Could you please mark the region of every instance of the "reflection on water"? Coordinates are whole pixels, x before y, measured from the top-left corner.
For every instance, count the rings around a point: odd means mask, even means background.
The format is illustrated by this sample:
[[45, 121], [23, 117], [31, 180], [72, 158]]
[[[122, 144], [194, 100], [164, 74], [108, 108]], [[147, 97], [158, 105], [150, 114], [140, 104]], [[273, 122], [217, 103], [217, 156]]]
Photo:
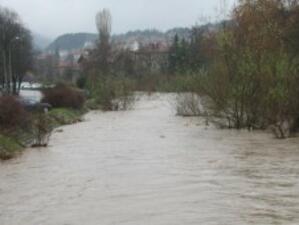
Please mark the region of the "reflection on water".
[[214, 129], [205, 127], [205, 121], [197, 118], [177, 118], [171, 108], [171, 95], [157, 96], [143, 98], [137, 105], [135, 111], [106, 113], [94, 112], [87, 114], [85, 122], [63, 128], [64, 132], [54, 134], [49, 149], [30, 149], [16, 160], [0, 164], [0, 225], [33, 225], [37, 224], [50, 225], [95, 225], [99, 224], [120, 225], [124, 224], [137, 225], [149, 224], [154, 225], [166, 224], [173, 225], [198, 225], [299, 224], [299, 139], [292, 139], [283, 141], [273, 139], [271, 135], [263, 133], [253, 133]]

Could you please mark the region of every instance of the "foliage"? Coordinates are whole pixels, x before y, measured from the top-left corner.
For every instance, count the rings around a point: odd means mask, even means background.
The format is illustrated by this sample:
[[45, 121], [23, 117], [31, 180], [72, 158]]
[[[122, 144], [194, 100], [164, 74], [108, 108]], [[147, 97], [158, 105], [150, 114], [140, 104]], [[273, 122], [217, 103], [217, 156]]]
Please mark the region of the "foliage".
[[[222, 29], [210, 36], [211, 45], [208, 57], [210, 61], [206, 71], [197, 73], [197, 78], [194, 82], [197, 87], [197, 92], [204, 96], [208, 96], [212, 103], [208, 107], [211, 113], [220, 117], [227, 119], [229, 127], [239, 128], [265, 128], [271, 125], [277, 136], [281, 138], [288, 137], [290, 132], [294, 127], [294, 122], [298, 117], [299, 106], [298, 91], [299, 78], [298, 69], [298, 53], [292, 50], [296, 47], [294, 39], [298, 34], [294, 28], [299, 21], [299, 9], [297, 1], [290, 5], [283, 1], [266, 0], [248, 1], [240, 1], [240, 3], [234, 10], [232, 16], [232, 22], [223, 24]], [[194, 90], [194, 85], [190, 85], [189, 89]]]
[[180, 39], [178, 35], [175, 35], [171, 46], [169, 52], [168, 61], [169, 61], [168, 65], [168, 69], [170, 74], [182, 74], [187, 73], [192, 71], [193, 72], [197, 71], [206, 65], [207, 61], [205, 54], [205, 45], [206, 45], [204, 37], [208, 32], [207, 27], [193, 27], [191, 31], [189, 41], [184, 38]]
[[20, 102], [15, 97], [9, 96], [2, 96], [4, 97], [0, 97], [0, 128], [3, 130], [10, 130], [15, 128], [25, 123], [26, 122], [27, 114]]
[[99, 77], [95, 85], [92, 90], [92, 95], [95, 100], [96, 104], [100, 106], [104, 110], [126, 110], [130, 108], [134, 102], [135, 99], [133, 91], [134, 91], [134, 82], [128, 78], [120, 77]]
[[129, 77], [133, 75], [134, 71], [130, 52], [125, 50], [113, 50], [110, 38], [111, 32], [111, 16], [109, 10], [105, 9], [97, 13], [96, 22], [99, 33], [99, 39], [97, 43], [96, 49], [90, 52], [89, 57], [84, 61], [83, 66], [84, 72], [87, 76], [87, 83], [86, 87], [91, 95], [92, 101], [89, 101], [89, 107], [94, 108], [98, 106], [104, 110], [125, 110], [131, 107], [134, 100], [134, 83]]
[[298, 66], [299, 58], [298, 43], [299, 31], [297, 25], [299, 21], [299, 1], [269, 0], [245, 0], [240, 2], [234, 9], [230, 21], [224, 21], [219, 29], [208, 32], [201, 30], [193, 30], [190, 42], [186, 42], [189, 47], [185, 47], [186, 43], [175, 37], [171, 50], [171, 54], [169, 59], [170, 71], [177, 74], [171, 82], [175, 91], [197, 94], [206, 99], [204, 106], [209, 115], [215, 116], [227, 121], [227, 126], [233, 128], [263, 129], [271, 126], [277, 137], [282, 138], [288, 137], [291, 131], [296, 130], [297, 123], [299, 116], [299, 93], [298, 89], [299, 81]]
[[75, 88], [68, 86], [64, 84], [58, 84], [56, 87], [43, 90], [43, 97], [42, 102], [49, 103], [52, 107], [57, 108], [63, 107], [77, 109], [81, 109], [83, 106], [85, 101], [85, 97], [83, 92]]

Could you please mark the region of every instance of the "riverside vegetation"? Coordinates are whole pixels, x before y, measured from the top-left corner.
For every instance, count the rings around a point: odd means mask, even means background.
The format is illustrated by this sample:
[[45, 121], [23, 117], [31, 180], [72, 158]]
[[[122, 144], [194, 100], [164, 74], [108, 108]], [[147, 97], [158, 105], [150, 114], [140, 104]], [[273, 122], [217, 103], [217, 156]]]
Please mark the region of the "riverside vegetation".
[[[298, 31], [299, 15], [299, 0], [240, 0], [229, 16], [218, 23], [192, 27], [189, 37], [175, 35], [166, 58], [152, 57], [150, 62], [145, 59], [139, 59], [129, 50], [117, 48], [111, 40], [112, 19], [109, 10], [105, 9], [99, 12], [96, 17], [98, 36], [95, 47], [80, 59], [81, 71], [80, 75], [75, 88], [73, 82], [66, 85], [58, 84], [55, 88], [45, 89], [43, 102], [50, 103], [54, 108], [47, 114], [27, 113], [13, 96], [17, 95], [23, 72], [29, 70], [32, 63], [20, 64], [25, 54], [31, 56], [30, 33], [19, 21], [17, 14], [6, 9], [0, 10], [0, 21], [3, 25], [19, 27], [19, 33], [7, 33], [12, 31], [7, 29], [3, 40], [0, 40], [2, 56], [0, 63], [3, 95], [0, 100], [5, 107], [0, 107], [0, 121], [1, 131], [0, 142], [1, 148], [0, 153], [4, 159], [10, 158], [24, 146], [23, 140], [33, 140], [27, 136], [35, 136], [38, 141], [34, 145], [45, 145], [53, 127], [80, 121], [80, 117], [87, 109], [116, 110], [126, 110], [131, 108], [136, 100], [134, 92], [138, 91], [153, 92], [173, 92], [177, 94], [177, 114], [184, 116], [206, 116], [207, 120], [216, 122], [222, 127], [240, 129], [271, 129], [278, 138], [287, 138], [295, 135], [299, 127], [299, 94], [298, 90], [299, 80], [298, 66], [299, 58]], [[7, 63], [8, 52], [12, 52], [21, 59]], [[7, 43], [16, 42], [13, 49], [7, 49]], [[27, 138], [20, 138], [19, 133], [26, 134]], [[147, 52], [146, 47], [142, 47], [140, 51]], [[27, 37], [21, 43], [19, 37]], [[34, 60], [29, 56], [27, 60]]]
[[[40, 147], [47, 146], [48, 141], [51, 133], [56, 127], [81, 121], [81, 116], [90, 109], [113, 110], [125, 110], [131, 108], [135, 99], [133, 92], [135, 89], [133, 80], [121, 75], [117, 69], [117, 76], [110, 76], [112, 72], [112, 65], [107, 63], [107, 57], [109, 57], [110, 51], [109, 37], [108, 33], [109, 13], [105, 11], [98, 13], [98, 20], [104, 20], [102, 24], [98, 21], [99, 34], [104, 37], [98, 42], [98, 46], [84, 62], [84, 72], [86, 75], [77, 80], [77, 84], [79, 88], [70, 83], [66, 84], [64, 80], [59, 80], [58, 84], [51, 88], [43, 88], [41, 91], [43, 95], [41, 102], [50, 104], [52, 108], [48, 113], [44, 113], [42, 109], [35, 110], [29, 113], [22, 104], [15, 89], [5, 82], [3, 91], [4, 96], [0, 97], [0, 128], [1, 132], [0, 141], [0, 159], [10, 159], [19, 153], [27, 146]], [[8, 26], [23, 27], [16, 13], [7, 9], [0, 9], [0, 23]], [[12, 33], [8, 30], [3, 34], [7, 35], [8, 41], [18, 40], [19, 33]], [[11, 61], [9, 71], [19, 66], [16, 61]], [[0, 64], [0, 68], [6, 70], [6, 64]], [[6, 81], [8, 75], [4, 73], [3, 82]], [[19, 51], [14, 54], [27, 53], [18, 49]], [[24, 28], [29, 37], [31, 32]], [[26, 70], [31, 68], [29, 64]], [[5, 61], [5, 57], [0, 59]], [[117, 62], [113, 61], [114, 66]], [[4, 49], [0, 49], [4, 53]], [[22, 78], [20, 76], [20, 83]]]
[[36, 147], [42, 147], [47, 146], [49, 138], [51, 133], [56, 127], [81, 121], [81, 117], [86, 110], [84, 109], [83, 105], [85, 100], [83, 94], [77, 89], [66, 86], [59, 85], [51, 89], [44, 90], [44, 96], [42, 101], [52, 102], [53, 108], [47, 113], [44, 112], [42, 108], [31, 111], [26, 111], [24, 107], [20, 102], [17, 97], [9, 96], [0, 97], [0, 126], [1, 130], [0, 143], [0, 159], [9, 159], [22, 152], [23, 149], [29, 146]]
[[200, 105], [204, 105], [204, 114], [208, 115], [213, 118], [218, 118], [224, 127], [242, 129], [262, 129], [271, 128], [278, 138], [288, 138], [297, 131], [299, 118], [299, 99], [298, 87], [299, 83], [298, 64], [298, 46], [297, 40], [299, 36], [298, 26], [299, 18], [299, 6], [298, 1], [268, 0], [258, 0], [254, 1], [246, 0], [240, 2], [233, 10], [230, 19], [220, 23], [217, 29], [210, 30], [205, 27], [194, 27], [190, 41], [175, 39], [171, 52], [170, 65], [172, 70], [176, 75], [172, 82], [179, 92], [189, 92], [201, 96], [202, 101], [194, 100]]

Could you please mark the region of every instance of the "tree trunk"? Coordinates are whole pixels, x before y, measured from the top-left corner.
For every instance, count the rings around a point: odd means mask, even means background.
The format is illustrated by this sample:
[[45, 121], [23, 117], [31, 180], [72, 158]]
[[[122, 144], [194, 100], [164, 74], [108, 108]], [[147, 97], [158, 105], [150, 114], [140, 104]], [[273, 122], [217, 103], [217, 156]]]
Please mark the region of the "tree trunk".
[[15, 75], [13, 75], [12, 82], [12, 94], [14, 95], [18, 95], [17, 88], [17, 76]]
[[9, 66], [8, 75], [8, 94], [12, 94], [12, 54], [10, 46], [9, 48], [8, 54], [9, 58], [8, 56], [9, 61], [8, 64], [9, 62], [8, 68]]
[[2, 53], [3, 57], [3, 62], [4, 78], [4, 83], [3, 88], [4, 94], [7, 94], [7, 63], [6, 52], [7, 51], [3, 50], [3, 55]]

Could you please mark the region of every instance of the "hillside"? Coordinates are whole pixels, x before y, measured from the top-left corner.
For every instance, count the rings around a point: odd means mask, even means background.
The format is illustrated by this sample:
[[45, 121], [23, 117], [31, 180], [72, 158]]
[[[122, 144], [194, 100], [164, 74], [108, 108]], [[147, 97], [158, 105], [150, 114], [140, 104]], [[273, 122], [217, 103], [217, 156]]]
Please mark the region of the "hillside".
[[[189, 38], [190, 28], [175, 28], [166, 32], [162, 32], [157, 30], [141, 30], [131, 31], [124, 34], [112, 35], [112, 42], [121, 42], [128, 43], [133, 41], [137, 41], [143, 44], [154, 42], [170, 42], [177, 33], [181, 38]], [[48, 46], [47, 51], [55, 51], [56, 49], [65, 50], [74, 50], [83, 48], [86, 43], [91, 43], [95, 42], [98, 37], [98, 34], [86, 33], [77, 33], [73, 34], [66, 34], [59, 37], [52, 43]]]
[[97, 34], [87, 33], [75, 33], [73, 34], [67, 34], [60, 36], [53, 42], [48, 46], [47, 50], [50, 51], [54, 51], [58, 49], [61, 50], [72, 50], [79, 49], [83, 48], [86, 43], [92, 43], [96, 40], [98, 36]]

